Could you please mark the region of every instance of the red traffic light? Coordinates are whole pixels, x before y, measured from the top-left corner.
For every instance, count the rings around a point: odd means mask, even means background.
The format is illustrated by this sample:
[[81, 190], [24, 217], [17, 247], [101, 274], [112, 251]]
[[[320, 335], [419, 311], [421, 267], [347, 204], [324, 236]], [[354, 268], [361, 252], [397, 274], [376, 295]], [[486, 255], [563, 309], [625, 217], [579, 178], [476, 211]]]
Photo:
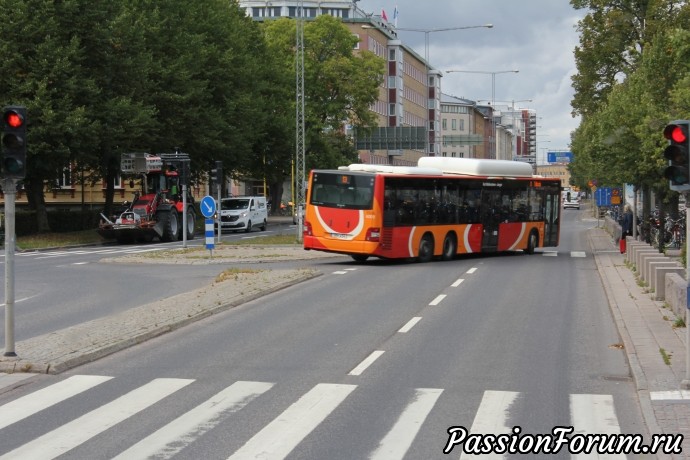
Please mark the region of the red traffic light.
[[24, 119], [21, 114], [14, 110], [9, 110], [4, 113], [4, 121], [6, 125], [12, 128], [20, 128], [24, 123]]
[[688, 139], [688, 134], [686, 130], [683, 126], [676, 124], [670, 124], [665, 127], [663, 134], [665, 138], [673, 142], [678, 143], [685, 143]]

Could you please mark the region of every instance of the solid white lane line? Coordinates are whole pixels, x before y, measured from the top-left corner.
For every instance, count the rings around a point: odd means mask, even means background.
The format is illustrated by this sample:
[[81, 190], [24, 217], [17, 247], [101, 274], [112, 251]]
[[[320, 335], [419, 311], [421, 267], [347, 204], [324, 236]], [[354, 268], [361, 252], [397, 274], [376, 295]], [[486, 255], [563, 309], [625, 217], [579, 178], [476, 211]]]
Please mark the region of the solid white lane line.
[[228, 459], [240, 460], [247, 459], [283, 459], [317, 426], [355, 389], [357, 385], [333, 384], [325, 384], [321, 383], [316, 386], [288, 408], [253, 437]]
[[165, 426], [118, 455], [115, 459], [147, 458], [166, 459], [174, 456], [204, 434], [214, 428], [224, 420], [223, 414], [235, 412], [240, 410], [257, 397], [270, 389], [275, 384], [262, 382], [238, 381], [215, 395], [205, 402], [179, 417]]
[[173, 379], [164, 378], [153, 380], [147, 384], [132, 391], [42, 436], [0, 457], [2, 459], [30, 458], [34, 460], [55, 458], [76, 447], [99, 434], [193, 382], [188, 379]]
[[450, 285], [453, 287], [457, 287], [462, 283], [464, 282], [464, 279], [458, 279], [452, 284]]
[[475, 267], [468, 269], [466, 273], [471, 274], [475, 272], [476, 272], [477, 268]]
[[406, 408], [400, 416], [393, 427], [382, 440], [378, 447], [369, 458], [376, 460], [383, 460], [402, 459], [405, 455], [419, 431], [423, 423], [443, 391], [442, 389], [418, 388], [416, 392], [415, 398]]
[[397, 331], [400, 333], [405, 333], [409, 331], [414, 325], [422, 319], [421, 317], [414, 317], [400, 329]]
[[[620, 429], [615, 412], [612, 395], [582, 394], [571, 394], [570, 399], [571, 422], [574, 429], [574, 434], [620, 434]], [[590, 458], [607, 459], [619, 459], [623, 460], [627, 457], [623, 454], [617, 454], [597, 455], [596, 452], [590, 455], [583, 454], [579, 455], [573, 455], [571, 459], [586, 459]]]
[[439, 304], [446, 296], [445, 294], [440, 294], [433, 300], [429, 303], [430, 306], [434, 306]]
[[354, 369], [350, 371], [348, 375], [360, 375], [377, 359], [385, 352], [383, 351], [377, 350], [373, 352], [358, 365]]
[[0, 429], [8, 426], [56, 404], [113, 378], [112, 377], [102, 376], [76, 375], [8, 403], [0, 407]]
[[[470, 432], [472, 434], [511, 434], [511, 427], [507, 426], [508, 415], [511, 404], [516, 400], [519, 393], [515, 392], [499, 391], [485, 391], [481, 402], [474, 419]], [[480, 458], [483, 460], [496, 460], [506, 458], [503, 454], [470, 455], [463, 452], [459, 459]]]

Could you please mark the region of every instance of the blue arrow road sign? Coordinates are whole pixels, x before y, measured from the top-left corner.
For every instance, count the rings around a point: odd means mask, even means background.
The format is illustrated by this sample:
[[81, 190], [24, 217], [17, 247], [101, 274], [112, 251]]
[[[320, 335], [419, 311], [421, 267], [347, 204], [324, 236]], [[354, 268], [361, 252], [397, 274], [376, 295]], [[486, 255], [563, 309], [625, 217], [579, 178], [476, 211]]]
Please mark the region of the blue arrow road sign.
[[208, 218], [213, 217], [216, 211], [216, 203], [213, 197], [207, 195], [202, 198], [200, 205], [200, 209], [203, 216]]

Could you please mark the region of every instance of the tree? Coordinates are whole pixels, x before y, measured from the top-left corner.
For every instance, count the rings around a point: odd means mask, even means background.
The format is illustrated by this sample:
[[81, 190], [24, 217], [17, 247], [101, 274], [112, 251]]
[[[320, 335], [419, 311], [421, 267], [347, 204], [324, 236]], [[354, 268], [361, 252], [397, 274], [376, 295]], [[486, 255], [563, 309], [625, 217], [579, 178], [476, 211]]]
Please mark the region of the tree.
[[[368, 109], [376, 101], [384, 70], [384, 61], [370, 52], [352, 53], [358, 40], [340, 20], [326, 14], [306, 23], [304, 28], [305, 66], [305, 155], [307, 168], [332, 168], [356, 161], [356, 151], [344, 132], [345, 124], [364, 127], [376, 125], [375, 115]], [[284, 180], [295, 151], [295, 92], [295, 55], [296, 29], [294, 19], [284, 18], [264, 23], [264, 32], [269, 51], [276, 68], [276, 78], [284, 87], [273, 94], [277, 97], [283, 97], [282, 102], [276, 105], [280, 110], [280, 120], [287, 123], [287, 131], [281, 133], [280, 152], [271, 151], [270, 157], [275, 159], [275, 169], [267, 174], [275, 180], [275, 187]]]
[[679, 13], [683, 7], [676, 0], [650, 0], [646, 1], [630, 0], [571, 0], [571, 5], [576, 9], [586, 9], [590, 12], [579, 22], [580, 42], [574, 52], [578, 73], [572, 77], [575, 93], [572, 103], [574, 114], [585, 116], [595, 111], [604, 102], [616, 83], [622, 81], [635, 70], [645, 47], [660, 27], [666, 27], [683, 19]]

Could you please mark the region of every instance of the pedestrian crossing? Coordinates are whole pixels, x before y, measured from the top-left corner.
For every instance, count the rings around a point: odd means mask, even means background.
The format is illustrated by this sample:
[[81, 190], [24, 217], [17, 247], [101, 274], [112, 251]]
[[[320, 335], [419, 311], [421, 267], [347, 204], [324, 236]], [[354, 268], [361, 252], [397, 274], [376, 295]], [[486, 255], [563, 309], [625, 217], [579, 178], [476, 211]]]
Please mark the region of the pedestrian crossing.
[[565, 255], [565, 256], [573, 258], [586, 258], [588, 254], [584, 251], [566, 251], [562, 252], [553, 250], [545, 250], [541, 252], [542, 256], [547, 257], [556, 257]]
[[[115, 387], [118, 382], [111, 376], [75, 375], [0, 406], [0, 460], [25, 458], [29, 459], [83, 458], [83, 451], [72, 457], [70, 452], [87, 444], [93, 449], [100, 441], [108, 443], [108, 432], [149, 412], [160, 414], [152, 408], [182, 400], [182, 392], [197, 392], [196, 379], [157, 378], [130, 389], [121, 390], [124, 394], [110, 398], [52, 429], [48, 426], [47, 431], [20, 445], [7, 448], [2, 433], [32, 417], [44, 418], [61, 403], [75, 405], [79, 400], [108, 382]], [[236, 381], [189, 410], [165, 420], [156, 415], [145, 425], [153, 427], [127, 445], [117, 445], [118, 453], [106, 457], [115, 459], [174, 458], [188, 458], [195, 445], [213, 430], [248, 411], [254, 411], [253, 404], [280, 388], [279, 383], [258, 381]], [[234, 446], [226, 452], [220, 450], [222, 457], [234, 460], [255, 459], [282, 459], [288, 457], [303, 443], [315, 442], [308, 436], [331, 418], [336, 419], [335, 412], [357, 393], [369, 390], [356, 384], [334, 383], [318, 383], [286, 405], [268, 404], [272, 412], [263, 426], [256, 426], [248, 437], [236, 440]], [[421, 436], [423, 428], [435, 410], [447, 409], [440, 401], [445, 391], [439, 388], [415, 388], [408, 398], [396, 402], [378, 442], [366, 447], [367, 453], [358, 457], [379, 460], [403, 459]], [[572, 394], [569, 401], [570, 423], [577, 434], [620, 433], [612, 395]], [[519, 392], [487, 390], [483, 392], [469, 429], [471, 433], [509, 434], [517, 431], [510, 411], [523, 394]], [[461, 447], [452, 448], [450, 457], [439, 455], [444, 446], [439, 444], [437, 451], [427, 453], [424, 458], [453, 458], [468, 459], [480, 456], [463, 453]], [[500, 459], [507, 458], [507, 454], [493, 453], [480, 458]], [[443, 437], [450, 428], [450, 425], [434, 428]], [[604, 458], [623, 459], [625, 455], [611, 455]], [[570, 458], [598, 458], [574, 455]], [[307, 452], [317, 448], [307, 445]], [[230, 432], [223, 435], [230, 438], [234, 435]], [[342, 458], [353, 458], [344, 453]], [[37, 422], [38, 429], [45, 425]]]

